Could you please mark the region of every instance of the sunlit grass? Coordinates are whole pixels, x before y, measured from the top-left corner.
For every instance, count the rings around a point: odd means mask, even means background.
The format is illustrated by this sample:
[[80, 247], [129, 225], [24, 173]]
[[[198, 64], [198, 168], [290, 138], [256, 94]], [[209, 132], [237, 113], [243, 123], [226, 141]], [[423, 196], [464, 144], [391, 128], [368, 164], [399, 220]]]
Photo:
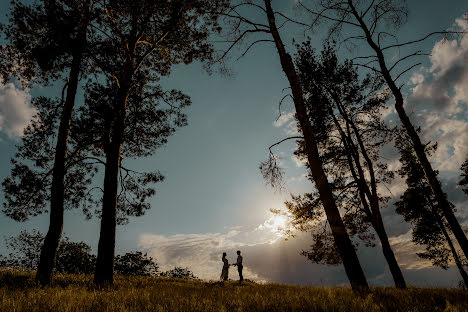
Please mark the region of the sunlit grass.
[[116, 276], [115, 285], [104, 289], [97, 289], [92, 282], [92, 275], [56, 275], [53, 286], [44, 288], [36, 287], [33, 272], [0, 270], [0, 311], [208, 311], [468, 311], [467, 291], [454, 289], [418, 288], [411, 288], [405, 291], [382, 287], [372, 288], [372, 294], [365, 298], [356, 297], [349, 288], [304, 287], [278, 284], [257, 284], [247, 281], [242, 287], [236, 282], [209, 282], [163, 278], [141, 277], [128, 277]]

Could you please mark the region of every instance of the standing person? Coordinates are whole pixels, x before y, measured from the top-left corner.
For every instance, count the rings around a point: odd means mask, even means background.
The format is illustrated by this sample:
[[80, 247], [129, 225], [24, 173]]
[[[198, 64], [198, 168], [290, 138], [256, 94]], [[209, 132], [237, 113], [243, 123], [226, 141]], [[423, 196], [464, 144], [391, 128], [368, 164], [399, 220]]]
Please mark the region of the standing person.
[[242, 283], [243, 279], [243, 275], [242, 273], [243, 267], [242, 260], [243, 262], [243, 257], [241, 255], [241, 250], [240, 252], [238, 249], [237, 254], [238, 255], [236, 263], [233, 265], [237, 266], [239, 275], [239, 283]]
[[226, 281], [228, 278], [229, 265], [228, 260], [226, 257], [226, 252], [223, 252], [222, 258], [223, 264], [222, 272], [220, 278], [221, 280]]

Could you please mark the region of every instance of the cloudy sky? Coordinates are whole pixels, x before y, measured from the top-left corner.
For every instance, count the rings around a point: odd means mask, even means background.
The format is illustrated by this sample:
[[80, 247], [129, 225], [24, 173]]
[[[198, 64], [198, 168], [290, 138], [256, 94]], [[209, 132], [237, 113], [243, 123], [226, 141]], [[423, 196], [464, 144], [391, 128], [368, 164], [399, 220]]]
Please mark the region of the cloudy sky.
[[[338, 285], [348, 283], [342, 266], [331, 267], [309, 263], [300, 253], [309, 244], [309, 234], [302, 233], [285, 241], [277, 229], [286, 225], [285, 219], [274, 217], [269, 208], [281, 209], [290, 193], [299, 194], [314, 187], [305, 177], [305, 168], [291, 156], [295, 144], [284, 144], [276, 150], [286, 171], [285, 191], [277, 193], [265, 184], [258, 169], [259, 163], [268, 157], [268, 146], [295, 131], [291, 103], [284, 103], [282, 117], [278, 119], [278, 103], [284, 95], [282, 89], [288, 86], [275, 51], [270, 44], [257, 47], [237, 62], [241, 50], [235, 50], [229, 65], [233, 73], [230, 77], [205, 74], [199, 64], [176, 67], [172, 75], [162, 82], [165, 86], [179, 89], [191, 96], [193, 104], [188, 111], [189, 125], [177, 131], [154, 156], [143, 159], [126, 160], [126, 165], [141, 170], [160, 170], [167, 178], [158, 186], [157, 195], [151, 200], [152, 208], [145, 216], [131, 219], [129, 224], [117, 228], [117, 253], [141, 249], [155, 257], [163, 269], [169, 269], [177, 265], [190, 268], [197, 276], [207, 279], [219, 279], [222, 252], [227, 251], [229, 261], [235, 261], [235, 250], [242, 249], [245, 265], [245, 277], [257, 280], [316, 285]], [[466, 221], [468, 199], [456, 185], [460, 174], [459, 169], [468, 152], [468, 37], [460, 39], [433, 38], [419, 46], [432, 54], [422, 59], [422, 64], [404, 77], [407, 108], [414, 123], [421, 127], [424, 139], [438, 142], [439, 146], [431, 161], [440, 172], [445, 190], [457, 207], [459, 220]], [[24, 90], [13, 81], [0, 86], [0, 179], [7, 177], [11, 168], [10, 161], [21, 138], [22, 131], [36, 111], [30, 106], [31, 96], [55, 94], [60, 89], [42, 88]], [[419, 247], [412, 245], [410, 225], [394, 212], [393, 199], [383, 212], [384, 220], [394, 250], [408, 283], [414, 285], [455, 286], [460, 278], [454, 267], [446, 271], [434, 268], [414, 255]], [[420, 37], [428, 32], [444, 29], [467, 29], [462, 15], [468, 11], [468, 2], [459, 0], [430, 0], [418, 5], [419, 1], [410, 1], [409, 21], [398, 34], [401, 41]], [[66, 211], [64, 231], [72, 240], [88, 242], [96, 252], [100, 220], [86, 221], [79, 211]], [[392, 280], [378, 245], [374, 248], [360, 248], [358, 254], [369, 282], [374, 285], [392, 285]], [[48, 215], [40, 216], [23, 223], [17, 223], [2, 215], [0, 219], [1, 234], [5, 237], [15, 235], [24, 229], [37, 229], [45, 234], [48, 224]], [[283, 35], [288, 48], [292, 50], [292, 39], [304, 40], [302, 29], [288, 28]], [[277, 8], [291, 15], [297, 14], [293, 1], [273, 1]], [[396, 170], [399, 166], [396, 152], [389, 146], [385, 152], [390, 166]], [[389, 186], [394, 198], [398, 198], [405, 188], [400, 179]], [[398, 122], [391, 106], [385, 113], [385, 121], [390, 124]], [[340, 51], [342, 57], [351, 57], [363, 51], [348, 52]], [[1, 1], [0, 12], [6, 12], [9, 3]], [[7, 252], [1, 240], [0, 253]], [[0, 203], [5, 199], [0, 193]]]

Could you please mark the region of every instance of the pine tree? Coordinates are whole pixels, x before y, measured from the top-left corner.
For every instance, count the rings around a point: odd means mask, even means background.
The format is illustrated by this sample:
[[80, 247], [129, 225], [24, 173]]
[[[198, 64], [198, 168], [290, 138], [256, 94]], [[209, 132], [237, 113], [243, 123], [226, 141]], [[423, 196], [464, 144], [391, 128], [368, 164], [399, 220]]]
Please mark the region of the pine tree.
[[[96, 284], [108, 284], [113, 282], [113, 265], [119, 196], [118, 192], [119, 182], [119, 171], [121, 167], [125, 142], [129, 144], [128, 135], [138, 139], [139, 129], [133, 132], [127, 131], [131, 122], [143, 117], [144, 109], [137, 118], [132, 119], [131, 105], [138, 107], [139, 103], [132, 98], [145, 99], [150, 111], [152, 105], [165, 100], [157, 84], [161, 76], [168, 75], [173, 65], [180, 63], [191, 63], [194, 59], [209, 63], [213, 60], [214, 51], [208, 39], [212, 31], [220, 30], [216, 19], [220, 10], [224, 8], [225, 1], [208, 2], [199, 0], [185, 1], [178, 0], [153, 2], [149, 1], [117, 0], [108, 2], [101, 8], [105, 13], [99, 23], [99, 27], [102, 31], [102, 37], [95, 59], [106, 81], [101, 89], [110, 106], [103, 110], [107, 115], [101, 142], [105, 156], [105, 166], [100, 235], [94, 280]], [[157, 145], [158, 140], [165, 144], [165, 138], [173, 132], [168, 131], [160, 133], [156, 132], [156, 138], [149, 142], [143, 141], [139, 144], [151, 150]], [[164, 125], [164, 120], [156, 115], [150, 115], [143, 123], [149, 120], [148, 129], [158, 130], [159, 125]], [[168, 97], [173, 97], [176, 102], [185, 102], [184, 98], [175, 93], [170, 93]], [[157, 180], [157, 176], [145, 177], [143, 182]], [[127, 150], [134, 154], [138, 144]]]
[[[397, 287], [405, 288], [406, 284], [389, 242], [380, 212], [381, 206], [385, 204], [388, 198], [379, 194], [378, 188], [392, 180], [393, 173], [387, 170], [387, 166], [380, 161], [380, 147], [392, 140], [391, 131], [381, 120], [381, 112], [388, 98], [388, 92], [382, 91], [383, 81], [377, 77], [368, 75], [361, 80], [351, 61], [346, 61], [340, 64], [332, 46], [326, 45], [321, 54], [317, 56], [309, 41], [298, 46], [296, 64], [302, 84], [310, 121], [317, 136], [317, 141], [327, 175], [333, 181], [332, 185], [337, 204], [343, 212], [346, 228], [350, 234], [362, 237], [367, 245], [371, 245], [369, 227], [373, 227], [379, 238], [384, 254]], [[305, 158], [303, 142], [299, 141], [295, 154], [301, 159]], [[295, 215], [301, 210], [289, 203], [288, 207]], [[321, 245], [328, 236], [316, 236]], [[315, 217], [310, 220], [301, 218], [300, 222], [316, 222]], [[319, 249], [314, 246], [311, 250], [320, 253]], [[312, 193], [306, 196], [312, 199]], [[308, 253], [309, 259], [312, 253]]]
[[[67, 159], [69, 130], [80, 76], [87, 72], [86, 61], [88, 54], [88, 30], [91, 20], [92, 5], [90, 0], [56, 1], [39, 1], [26, 5], [14, 0], [8, 24], [2, 26], [3, 33], [8, 44], [3, 47], [2, 76], [6, 79], [14, 74], [27, 82], [41, 82], [46, 84], [52, 81], [66, 80], [62, 93], [67, 94], [56, 107], [54, 114], [60, 116], [60, 120], [47, 120], [51, 123], [43, 126], [36, 121], [26, 130], [24, 143], [19, 149], [16, 157], [35, 162], [35, 166], [40, 170], [30, 169], [28, 165], [13, 160], [12, 177], [5, 180], [3, 184], [7, 198], [5, 209], [7, 214], [18, 220], [23, 220], [29, 215], [34, 215], [44, 210], [44, 200], [50, 201], [50, 218], [49, 229], [44, 241], [36, 278], [43, 285], [50, 284], [57, 250], [62, 235], [64, 206], [67, 197], [65, 183], [67, 172]], [[51, 135], [50, 131], [57, 132], [57, 137], [53, 160], [49, 159], [52, 151], [42, 148], [31, 150], [34, 145], [41, 147], [43, 136]], [[76, 171], [77, 175], [67, 174], [77, 179], [83, 178], [83, 168]], [[46, 110], [52, 105], [44, 99], [38, 99], [36, 103], [45, 104]], [[50, 196], [44, 196], [44, 186], [51, 176], [48, 186]], [[38, 196], [32, 192], [28, 193], [35, 185], [38, 189]], [[52, 170], [48, 170], [49, 164], [53, 164]], [[31, 209], [31, 201], [37, 204]], [[43, 114], [36, 117], [46, 118]], [[38, 140], [36, 144], [33, 140]]]
[[[463, 267], [465, 262], [460, 256], [453, 243], [449, 233], [447, 221], [442, 217], [443, 213], [438, 204], [433, 193], [422, 168], [413, 150], [408, 137], [403, 134], [396, 141], [396, 146], [399, 150], [401, 155], [400, 160], [402, 164], [399, 174], [406, 179], [407, 189], [396, 203], [396, 212], [404, 217], [405, 221], [413, 223], [412, 238], [416, 244], [425, 246], [426, 251], [418, 254], [420, 258], [431, 260], [434, 265], [447, 269], [453, 259], [466, 286], [468, 282], [468, 275]], [[430, 154], [435, 150], [436, 145], [426, 146], [426, 153]], [[455, 211], [453, 204], [450, 208]]]

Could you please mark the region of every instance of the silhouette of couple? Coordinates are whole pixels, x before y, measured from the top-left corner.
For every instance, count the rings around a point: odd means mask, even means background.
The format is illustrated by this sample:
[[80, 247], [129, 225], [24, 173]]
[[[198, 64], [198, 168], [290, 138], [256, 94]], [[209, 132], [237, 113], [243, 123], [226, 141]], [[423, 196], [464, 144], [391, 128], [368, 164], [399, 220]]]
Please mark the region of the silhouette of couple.
[[[222, 258], [223, 264], [222, 272], [220, 278], [221, 280], [225, 281], [228, 279], [229, 263], [227, 258], [226, 257], [226, 252], [223, 252]], [[242, 261], [243, 259], [240, 251], [237, 251], [237, 256], [238, 254], [237, 260], [235, 264], [232, 264], [232, 266], [237, 266], [238, 271], [239, 275], [239, 283], [242, 283], [243, 279], [242, 270], [243, 270], [243, 266]]]

